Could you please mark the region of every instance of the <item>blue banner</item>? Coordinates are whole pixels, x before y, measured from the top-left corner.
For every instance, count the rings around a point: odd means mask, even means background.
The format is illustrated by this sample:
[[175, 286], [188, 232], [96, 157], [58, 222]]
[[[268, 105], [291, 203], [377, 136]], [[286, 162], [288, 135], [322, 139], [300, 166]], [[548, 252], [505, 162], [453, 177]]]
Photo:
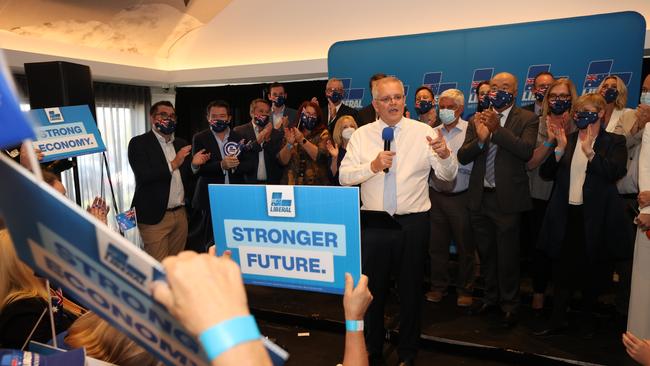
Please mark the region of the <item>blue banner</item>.
[[94, 119], [87, 105], [60, 107], [30, 110], [30, 113], [37, 122], [36, 135], [37, 140], [32, 143], [34, 147], [40, 149], [44, 155], [43, 162], [47, 162], [60, 159], [105, 151], [105, 147]]
[[402, 36], [338, 42], [331, 46], [328, 57], [328, 76], [342, 79], [346, 90], [344, 103], [359, 108], [370, 103], [371, 96], [367, 86], [371, 75], [381, 72], [398, 77], [404, 82], [407, 93], [407, 107], [414, 113], [414, 91], [423, 84], [430, 86], [437, 95], [448, 88], [457, 88], [463, 91], [466, 100], [465, 115], [475, 112], [477, 99], [473, 89], [480, 81], [488, 80], [498, 72], [507, 71], [516, 75], [519, 81], [517, 100], [518, 104], [528, 104], [535, 101], [531, 91], [534, 77], [541, 71], [550, 71], [557, 77], [569, 77], [575, 84], [579, 94], [594, 92], [602, 80], [608, 75], [618, 75], [628, 84], [628, 107], [638, 105], [645, 32], [646, 28], [644, 17], [634, 11], [527, 23]]
[[26, 112], [21, 111], [15, 94], [11, 77], [7, 70], [4, 57], [0, 56], [0, 148], [6, 148], [19, 145], [25, 139], [33, 139], [35, 135], [32, 124], [29, 120]]
[[209, 185], [209, 191], [215, 241], [217, 245], [217, 252], [220, 256], [225, 250], [231, 250], [233, 259], [239, 263], [246, 283], [252, 284], [320, 292], [342, 294], [344, 290], [344, 273], [349, 272], [357, 281], [361, 273], [360, 242], [359, 195], [357, 187], [275, 186], [227, 185]]

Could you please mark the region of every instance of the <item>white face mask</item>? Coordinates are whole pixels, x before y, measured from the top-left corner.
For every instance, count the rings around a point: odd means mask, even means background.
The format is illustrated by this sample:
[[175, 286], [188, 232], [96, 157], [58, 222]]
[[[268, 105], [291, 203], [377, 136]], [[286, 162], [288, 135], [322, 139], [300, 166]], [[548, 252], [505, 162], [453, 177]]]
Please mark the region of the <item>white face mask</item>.
[[641, 104], [650, 105], [650, 92], [643, 92], [645, 93], [641, 93], [640, 100], [640, 102]]
[[439, 112], [439, 116], [442, 123], [446, 125], [453, 123], [455, 120], [455, 111], [450, 109], [440, 109]]
[[342, 134], [342, 138], [346, 140], [349, 140], [354, 132], [355, 132], [355, 128], [351, 127], [346, 127], [348, 128], [343, 129]]

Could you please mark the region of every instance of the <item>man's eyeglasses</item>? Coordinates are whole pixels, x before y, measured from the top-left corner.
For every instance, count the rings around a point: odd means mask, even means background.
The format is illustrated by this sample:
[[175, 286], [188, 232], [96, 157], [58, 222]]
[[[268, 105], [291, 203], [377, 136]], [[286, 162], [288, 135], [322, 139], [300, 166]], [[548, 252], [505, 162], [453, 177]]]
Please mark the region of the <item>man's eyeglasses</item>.
[[396, 102], [400, 102], [404, 99], [404, 95], [398, 94], [396, 95], [390, 96], [386, 96], [379, 98], [377, 98], [375, 99], [382, 103], [387, 104], [394, 100]]
[[549, 102], [550, 101], [555, 101], [559, 100], [564, 101], [569, 100], [571, 99], [571, 95], [567, 94], [556, 94], [552, 93], [548, 95]]

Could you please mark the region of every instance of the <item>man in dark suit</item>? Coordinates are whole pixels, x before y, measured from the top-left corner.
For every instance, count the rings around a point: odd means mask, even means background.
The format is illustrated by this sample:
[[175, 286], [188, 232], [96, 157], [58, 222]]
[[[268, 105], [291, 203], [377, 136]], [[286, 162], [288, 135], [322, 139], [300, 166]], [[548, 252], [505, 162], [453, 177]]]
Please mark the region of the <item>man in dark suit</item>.
[[269, 124], [270, 102], [263, 99], [256, 99], [251, 102], [250, 109], [251, 122], [234, 128], [234, 132], [245, 144], [244, 150], [240, 156], [240, 164], [237, 169], [243, 176], [245, 184], [279, 184], [284, 169], [278, 159], [278, 154], [282, 146], [283, 132], [274, 128], [272, 123]]
[[[370, 104], [358, 111], [358, 120], [356, 120], [358, 126], [360, 127], [363, 125], [374, 122], [378, 119], [376, 111], [371, 102]], [[377, 73], [372, 75], [369, 81], [369, 90], [371, 94], [376, 83], [379, 80], [386, 77], [387, 75], [383, 73]]]
[[236, 184], [244, 182], [243, 177], [238, 169], [239, 161], [238, 156], [224, 151], [224, 146], [229, 142], [239, 142], [240, 138], [230, 128], [231, 120], [230, 107], [228, 103], [221, 100], [210, 102], [206, 109], [206, 118], [209, 124], [209, 128], [198, 133], [193, 138], [192, 147], [194, 159], [191, 166], [193, 173], [199, 177], [197, 183], [191, 207], [195, 210], [191, 221], [191, 230], [188, 242], [190, 248], [203, 253], [213, 241], [213, 235], [208, 188], [208, 184]]
[[476, 114], [468, 129], [465, 140], [458, 153], [459, 164], [474, 162], [468, 190], [471, 219], [485, 277], [486, 289], [483, 306], [479, 309], [479, 313], [488, 313], [496, 310], [499, 303], [503, 313], [502, 325], [508, 329], [516, 323], [519, 303], [519, 229], [520, 213], [531, 208], [531, 203], [526, 163], [531, 158], [535, 144], [538, 127], [538, 117], [533, 113], [514, 106], [517, 92], [517, 78], [509, 73], [498, 73], [490, 82], [492, 90], [490, 97], [493, 108]]
[[186, 243], [188, 228], [186, 208], [186, 192], [191, 178], [190, 161], [191, 146], [185, 141], [174, 136], [176, 125], [176, 117], [173, 105], [167, 101], [161, 101], [154, 104], [150, 110], [151, 131], [131, 139], [128, 146], [128, 154], [129, 162], [135, 177], [136, 185], [132, 206], [136, 208], [136, 216], [145, 251], [160, 261], [168, 255], [175, 255], [184, 249]]
[[531, 90], [535, 98], [535, 102], [522, 107], [524, 109], [530, 111], [534, 113], [538, 116], [542, 115], [542, 105], [545, 94], [549, 87], [553, 83], [554, 79], [553, 74], [547, 71], [542, 71], [535, 76], [534, 81], [533, 89]]
[[357, 110], [342, 103], [344, 96], [344, 86], [341, 80], [334, 78], [327, 81], [325, 93], [327, 100], [327, 105], [322, 107], [322, 115], [327, 117], [327, 127], [330, 134], [332, 136], [336, 122], [341, 116], [348, 115], [352, 116], [358, 122], [358, 114]]
[[271, 115], [274, 128], [279, 130], [282, 132], [284, 128], [288, 127], [288, 124], [295, 122], [297, 114], [296, 110], [286, 106], [287, 94], [282, 83], [274, 82], [269, 87], [268, 100], [272, 102]]

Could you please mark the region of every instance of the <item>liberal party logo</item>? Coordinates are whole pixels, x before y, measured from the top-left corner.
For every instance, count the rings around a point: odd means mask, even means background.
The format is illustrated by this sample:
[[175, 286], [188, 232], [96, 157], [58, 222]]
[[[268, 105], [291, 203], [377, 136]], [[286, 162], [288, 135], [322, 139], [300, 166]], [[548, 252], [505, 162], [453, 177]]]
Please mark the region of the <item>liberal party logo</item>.
[[117, 269], [124, 274], [130, 279], [136, 282], [141, 285], [144, 285], [147, 276], [136, 268], [136, 267], [129, 263], [129, 258], [128, 254], [122, 251], [110, 242], [105, 254], [102, 259], [111, 264], [113, 268]]
[[266, 186], [267, 200], [267, 212], [268, 216], [279, 217], [295, 217], [295, 204], [293, 186]]
[[344, 96], [343, 100], [345, 104], [353, 108], [359, 109], [363, 107], [362, 102], [364, 95], [364, 88], [352, 88], [351, 85], [352, 81], [351, 77], [346, 79], [339, 79], [342, 81], [344, 88]]
[[458, 84], [455, 82], [442, 82], [443, 72], [428, 72], [423, 75], [423, 79], [422, 84], [430, 88], [437, 100], [437, 96], [446, 90], [451, 89], [456, 89]]
[[591, 61], [589, 64], [583, 85], [582, 94], [593, 93], [598, 91], [598, 88], [602, 82], [606, 77], [611, 75], [620, 77], [622, 79], [626, 86], [628, 86], [633, 74], [632, 72], [611, 72], [614, 60], [598, 60], [596, 61]]
[[59, 108], [55, 107], [56, 108], [45, 108], [44, 110], [47, 118], [50, 123], [55, 123], [64, 122], [64, 120], [61, 112]]
[[487, 81], [491, 80], [494, 72], [494, 68], [482, 68], [480, 69], [475, 69], [473, 72], [472, 80], [471, 82], [469, 95], [467, 103], [470, 104], [476, 104], [478, 100], [477, 97], [477, 91], [476, 89], [479, 83], [483, 81]]
[[535, 102], [536, 100], [535, 96], [532, 90], [534, 86], [535, 79], [537, 75], [543, 72], [550, 72], [551, 64], [541, 64], [539, 65], [531, 65], [529, 66], [523, 90], [521, 101], [522, 103], [531, 102]]

